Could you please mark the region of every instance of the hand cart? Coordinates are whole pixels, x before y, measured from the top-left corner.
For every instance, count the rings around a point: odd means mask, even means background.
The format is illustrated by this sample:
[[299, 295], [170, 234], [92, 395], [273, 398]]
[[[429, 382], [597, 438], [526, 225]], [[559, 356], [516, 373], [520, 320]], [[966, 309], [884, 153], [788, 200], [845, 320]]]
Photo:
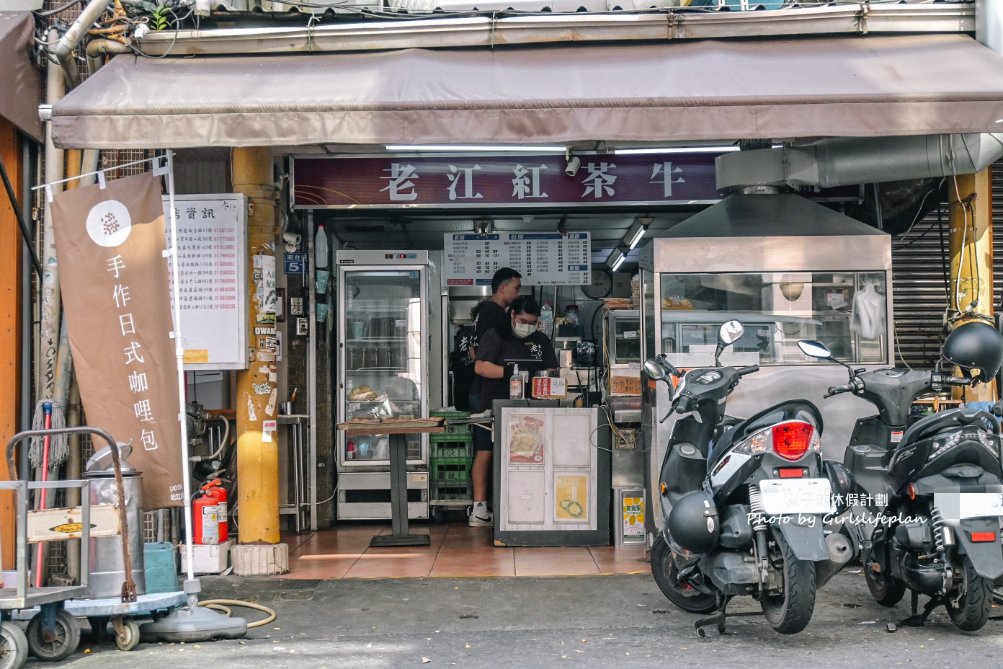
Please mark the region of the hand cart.
[[[0, 481], [0, 490], [15, 491], [16, 537], [16, 585], [11, 587], [5, 582], [0, 590], [0, 669], [18, 668], [24, 666], [29, 650], [41, 661], [60, 661], [76, 650], [80, 638], [80, 627], [68, 601], [89, 594], [90, 552], [89, 548], [91, 536], [128, 536], [124, 496], [117, 442], [106, 432], [98, 428], [82, 427], [22, 431], [8, 441], [6, 453], [12, 481]], [[118, 488], [118, 504], [92, 506], [90, 500], [90, 480], [75, 480], [36, 482], [18, 479], [14, 451], [16, 445], [28, 438], [63, 435], [81, 433], [100, 437], [109, 444]], [[80, 584], [75, 586], [29, 587], [29, 543], [80, 539], [81, 545], [79, 566]], [[80, 507], [30, 510], [30, 490], [80, 490], [81, 503]], [[128, 542], [122, 540], [125, 574], [120, 602], [126, 604], [136, 602], [135, 584], [132, 580]], [[13, 621], [15, 617], [29, 620], [26, 635]]]

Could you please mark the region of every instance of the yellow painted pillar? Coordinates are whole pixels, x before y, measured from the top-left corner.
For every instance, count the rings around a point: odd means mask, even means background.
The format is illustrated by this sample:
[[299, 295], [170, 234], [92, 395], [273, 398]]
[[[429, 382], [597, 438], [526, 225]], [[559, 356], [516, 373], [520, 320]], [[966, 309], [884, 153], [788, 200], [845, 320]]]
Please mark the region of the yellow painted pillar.
[[[959, 320], [956, 325], [972, 320], [979, 315], [993, 317], [993, 242], [991, 168], [987, 168], [977, 173], [948, 178], [949, 189], [950, 295], [949, 309], [968, 315]], [[964, 397], [967, 401], [996, 400], [996, 382], [964, 390]]]
[[237, 488], [240, 544], [276, 544], [280, 541], [278, 433], [274, 429], [265, 433], [266, 421], [274, 425], [277, 415], [275, 396], [277, 385], [277, 370], [272, 351], [259, 347], [259, 339], [254, 330], [267, 318], [259, 318], [258, 286], [262, 274], [255, 270], [255, 256], [271, 256], [274, 260], [275, 212], [276, 207], [271, 149], [263, 148], [234, 148], [231, 153], [233, 190], [248, 198], [247, 248], [248, 258], [248, 340], [250, 357], [249, 368], [236, 374]]

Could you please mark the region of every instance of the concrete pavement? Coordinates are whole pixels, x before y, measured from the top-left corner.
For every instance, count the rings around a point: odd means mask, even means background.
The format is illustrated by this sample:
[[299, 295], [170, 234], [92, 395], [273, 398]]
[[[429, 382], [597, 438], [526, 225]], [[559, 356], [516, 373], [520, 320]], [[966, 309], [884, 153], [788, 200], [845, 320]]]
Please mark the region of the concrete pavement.
[[[1003, 652], [1003, 621], [993, 621], [977, 634], [957, 632], [941, 608], [924, 629], [899, 628], [894, 634], [886, 631], [884, 622], [906, 617], [906, 604], [888, 611], [871, 600], [862, 576], [856, 569], [837, 575], [819, 595], [811, 625], [799, 635], [783, 636], [774, 633], [761, 616], [733, 619], [724, 638], [711, 631], [709, 640], [697, 640], [692, 625], [697, 616], [678, 611], [661, 594], [650, 575], [600, 577], [311, 581], [219, 577], [203, 578], [204, 597], [254, 600], [278, 611], [276, 622], [250, 631], [246, 639], [192, 644], [144, 643], [131, 652], [118, 652], [111, 641], [92, 647], [83, 642], [78, 652], [62, 663], [80, 668], [227, 667], [428, 667], [659, 667], [807, 666], [818, 667], [956, 667], [960, 665], [996, 667]], [[732, 607], [737, 611], [758, 611], [755, 601], [745, 597]]]

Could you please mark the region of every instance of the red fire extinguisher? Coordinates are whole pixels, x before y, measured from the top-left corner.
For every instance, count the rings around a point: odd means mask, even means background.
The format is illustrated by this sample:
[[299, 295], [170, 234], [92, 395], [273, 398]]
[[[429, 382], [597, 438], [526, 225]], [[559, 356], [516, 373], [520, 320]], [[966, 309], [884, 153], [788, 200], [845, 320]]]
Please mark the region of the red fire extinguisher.
[[219, 544], [228, 540], [228, 525], [227, 494], [220, 481], [216, 479], [205, 483], [200, 489], [199, 496], [192, 505], [193, 525], [193, 542], [199, 544]]

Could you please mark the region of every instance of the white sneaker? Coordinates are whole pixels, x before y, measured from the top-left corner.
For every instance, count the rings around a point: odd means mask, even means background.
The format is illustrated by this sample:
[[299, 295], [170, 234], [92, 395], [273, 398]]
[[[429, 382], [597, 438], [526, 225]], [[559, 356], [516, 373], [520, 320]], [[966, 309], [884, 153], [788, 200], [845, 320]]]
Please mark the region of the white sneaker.
[[484, 527], [493, 526], [493, 516], [491, 512], [482, 507], [480, 508], [475, 507], [470, 509], [468, 516], [468, 525], [472, 527]]

